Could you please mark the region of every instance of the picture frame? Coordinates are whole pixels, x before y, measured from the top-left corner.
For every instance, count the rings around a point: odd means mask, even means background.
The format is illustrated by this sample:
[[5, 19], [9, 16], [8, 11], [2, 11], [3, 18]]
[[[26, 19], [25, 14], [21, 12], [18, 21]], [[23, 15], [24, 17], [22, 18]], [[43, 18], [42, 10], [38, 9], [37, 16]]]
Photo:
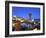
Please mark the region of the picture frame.
[[[44, 35], [45, 34], [45, 16], [44, 15], [45, 15], [45, 4], [44, 3], [37, 3], [37, 2], [19, 2], [19, 1], [5, 1], [5, 37], [18, 37], [18, 36], [34, 36], [34, 35], [37, 36], [37, 35]], [[13, 31], [11, 31], [12, 27], [11, 27], [11, 23], [10, 22], [13, 22], [11, 20], [12, 17], [10, 15], [12, 15], [13, 13], [12, 13], [12, 10], [14, 11], [14, 9], [12, 9], [12, 7], [18, 10], [17, 8], [19, 7], [30, 7], [30, 8], [33, 7], [33, 10], [35, 10], [34, 8], [40, 8], [40, 11], [39, 11], [40, 22], [42, 22], [40, 23], [41, 25], [40, 25], [41, 30], [39, 30], [38, 32], [37, 31], [32, 31], [32, 32], [31, 31], [23, 31], [23, 30], [22, 31], [18, 31], [18, 32], [16, 31], [13, 32]], [[22, 8], [20, 8], [21, 10]], [[21, 11], [23, 12], [22, 10]], [[40, 15], [40, 14], [42, 14]], [[25, 8], [26, 9], [26, 8]], [[11, 10], [12, 9], [12, 10]], [[38, 11], [38, 10], [37, 10]], [[16, 12], [16, 11], [15, 11]], [[42, 23], [42, 24], [41, 23]], [[23, 31], [23, 32], [22, 32]], [[34, 32], [34, 33], [33, 33]]]

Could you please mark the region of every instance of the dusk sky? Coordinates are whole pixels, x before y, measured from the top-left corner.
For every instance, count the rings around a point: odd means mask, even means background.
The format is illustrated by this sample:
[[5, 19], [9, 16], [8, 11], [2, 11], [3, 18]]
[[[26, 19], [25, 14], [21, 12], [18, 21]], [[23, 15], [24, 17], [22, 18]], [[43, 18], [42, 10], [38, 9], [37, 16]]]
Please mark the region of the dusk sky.
[[30, 7], [12, 7], [12, 16], [15, 16], [24, 18], [28, 19], [29, 16], [28, 15], [30, 12], [32, 15], [32, 19], [39, 19], [40, 17], [40, 8], [36, 8]]

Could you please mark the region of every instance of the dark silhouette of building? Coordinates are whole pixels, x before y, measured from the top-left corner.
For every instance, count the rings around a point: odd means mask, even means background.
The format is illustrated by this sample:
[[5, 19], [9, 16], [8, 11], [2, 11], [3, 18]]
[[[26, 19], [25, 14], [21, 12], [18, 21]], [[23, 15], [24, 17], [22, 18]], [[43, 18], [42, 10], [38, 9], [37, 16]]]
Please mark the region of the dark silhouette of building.
[[29, 13], [29, 20], [32, 20], [32, 15], [33, 14]]

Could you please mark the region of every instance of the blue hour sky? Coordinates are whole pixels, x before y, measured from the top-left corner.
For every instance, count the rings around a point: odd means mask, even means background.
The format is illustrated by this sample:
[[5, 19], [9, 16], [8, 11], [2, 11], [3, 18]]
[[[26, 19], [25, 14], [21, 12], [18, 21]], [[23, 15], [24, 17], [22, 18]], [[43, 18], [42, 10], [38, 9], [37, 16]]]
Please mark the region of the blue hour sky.
[[30, 12], [32, 15], [32, 19], [40, 19], [40, 8], [36, 8], [30, 7], [12, 7], [12, 16], [15, 16], [24, 18], [28, 19], [29, 16], [28, 15]]

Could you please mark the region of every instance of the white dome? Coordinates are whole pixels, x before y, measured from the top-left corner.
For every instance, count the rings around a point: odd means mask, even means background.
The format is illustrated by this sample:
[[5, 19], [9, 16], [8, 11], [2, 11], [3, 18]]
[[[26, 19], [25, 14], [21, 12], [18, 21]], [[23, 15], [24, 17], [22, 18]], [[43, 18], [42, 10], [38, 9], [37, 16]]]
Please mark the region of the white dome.
[[13, 17], [17, 17], [15, 16], [17, 15], [13, 16]]
[[34, 19], [31, 20], [34, 21]]

